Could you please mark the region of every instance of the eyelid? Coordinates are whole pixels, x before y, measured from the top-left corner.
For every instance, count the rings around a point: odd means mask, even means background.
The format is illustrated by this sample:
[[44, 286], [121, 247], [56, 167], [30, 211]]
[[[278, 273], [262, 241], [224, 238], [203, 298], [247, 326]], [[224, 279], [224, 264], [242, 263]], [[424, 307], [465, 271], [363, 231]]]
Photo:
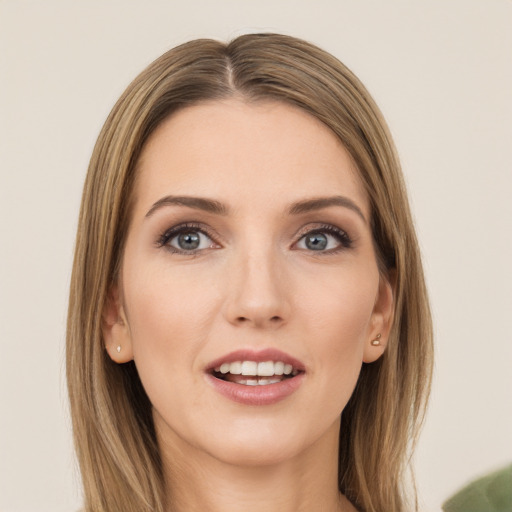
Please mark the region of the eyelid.
[[210, 239], [212, 243], [220, 248], [221, 244], [217, 241], [219, 237], [205, 224], [198, 222], [181, 222], [162, 232], [158, 237], [156, 241], [156, 245], [159, 249], [164, 247], [173, 253], [188, 255], [197, 254], [207, 249], [203, 249], [188, 251], [179, 249], [168, 245], [169, 240], [170, 240], [184, 231], [196, 231], [201, 233]]
[[[335, 248], [324, 251], [318, 251], [317, 254], [333, 254], [343, 250], [351, 249], [354, 241], [347, 231], [333, 224], [325, 223], [317, 223], [312, 226], [311, 224], [301, 227], [295, 236], [296, 240], [293, 245], [298, 244], [305, 236], [316, 233], [323, 233], [337, 238], [339, 242], [339, 246]], [[306, 251], [309, 252], [316, 252], [314, 251]]]
[[[222, 248], [222, 244], [218, 241], [221, 237], [207, 225], [201, 222], [189, 221], [185, 221], [177, 224], [163, 231], [158, 237], [154, 244], [159, 248], [166, 248], [171, 252], [176, 254], [191, 255], [196, 255], [208, 249], [197, 249], [188, 251], [179, 249], [168, 244], [171, 239], [185, 231], [197, 231], [208, 237], [217, 248]], [[293, 249], [306, 235], [317, 233], [325, 233], [338, 239], [339, 246], [335, 248], [317, 252], [317, 254], [332, 254], [352, 248], [354, 240], [346, 230], [330, 223], [310, 223], [301, 227], [294, 236], [295, 241], [292, 245]], [[307, 252], [316, 252], [308, 250]], [[306, 250], [300, 249], [294, 248], [298, 250]]]

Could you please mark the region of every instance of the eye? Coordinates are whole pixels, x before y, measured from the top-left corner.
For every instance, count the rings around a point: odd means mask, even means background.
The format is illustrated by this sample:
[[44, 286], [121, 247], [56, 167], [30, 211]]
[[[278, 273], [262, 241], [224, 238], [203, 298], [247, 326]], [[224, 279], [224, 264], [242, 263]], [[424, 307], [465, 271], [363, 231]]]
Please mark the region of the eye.
[[170, 239], [168, 243], [173, 247], [186, 251], [194, 250], [199, 249], [203, 249], [208, 247], [208, 237], [202, 233], [197, 231], [188, 231], [179, 234]]
[[335, 252], [344, 248], [351, 248], [352, 242], [348, 235], [343, 231], [333, 226], [327, 226], [322, 228], [311, 231], [302, 236], [297, 243], [296, 248], [304, 250], [322, 252]]
[[201, 251], [201, 250], [219, 247], [205, 231], [204, 228], [199, 228], [194, 226], [180, 225], [172, 228], [163, 234], [158, 241], [158, 246], [168, 248], [172, 252], [177, 253], [188, 254]]

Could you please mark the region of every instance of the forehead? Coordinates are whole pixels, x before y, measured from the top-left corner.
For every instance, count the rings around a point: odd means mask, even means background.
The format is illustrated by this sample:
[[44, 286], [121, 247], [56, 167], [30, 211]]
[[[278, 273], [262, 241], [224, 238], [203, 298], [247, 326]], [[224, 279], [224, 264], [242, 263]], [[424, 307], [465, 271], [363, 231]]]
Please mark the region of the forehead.
[[299, 198], [343, 194], [357, 201], [364, 213], [368, 213], [368, 203], [357, 169], [350, 156], [334, 133], [317, 119], [299, 108], [281, 102], [271, 101], [247, 102], [235, 99], [204, 103], [183, 109], [172, 115], [159, 126], [148, 140], [139, 159], [136, 192], [138, 202], [149, 203], [168, 193], [207, 196], [230, 202], [248, 204], [293, 202]]

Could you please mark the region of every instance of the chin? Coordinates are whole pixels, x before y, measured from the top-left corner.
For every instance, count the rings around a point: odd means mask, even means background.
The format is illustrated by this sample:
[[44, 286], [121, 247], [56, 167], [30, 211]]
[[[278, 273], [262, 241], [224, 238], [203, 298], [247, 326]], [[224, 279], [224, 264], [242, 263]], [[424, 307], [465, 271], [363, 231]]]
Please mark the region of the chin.
[[240, 420], [228, 428], [224, 425], [220, 425], [216, 429], [213, 424], [207, 435], [203, 437], [200, 449], [207, 452], [216, 459], [225, 463], [236, 466], [267, 466], [276, 465], [301, 456], [323, 436], [325, 430], [329, 430], [328, 424], [324, 430], [318, 424], [314, 428], [305, 426], [296, 418], [280, 422], [273, 418], [271, 422], [261, 419], [251, 418], [244, 421]]
[[266, 467], [280, 464], [293, 459], [301, 454], [302, 447], [289, 442], [283, 443], [282, 439], [257, 439], [247, 440], [241, 443], [239, 441], [223, 443], [221, 447], [210, 447], [210, 454], [222, 463], [238, 467]]

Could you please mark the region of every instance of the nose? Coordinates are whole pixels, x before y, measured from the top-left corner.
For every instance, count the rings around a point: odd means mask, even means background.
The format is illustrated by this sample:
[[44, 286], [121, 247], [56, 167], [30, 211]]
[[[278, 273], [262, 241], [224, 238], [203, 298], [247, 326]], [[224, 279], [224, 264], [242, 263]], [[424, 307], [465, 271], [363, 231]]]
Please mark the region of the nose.
[[225, 312], [228, 322], [239, 327], [243, 325], [261, 329], [276, 329], [288, 322], [291, 309], [289, 301], [291, 290], [286, 278], [286, 273], [283, 269], [278, 257], [270, 251], [264, 254], [240, 255], [232, 265], [227, 289], [228, 295], [225, 304]]

